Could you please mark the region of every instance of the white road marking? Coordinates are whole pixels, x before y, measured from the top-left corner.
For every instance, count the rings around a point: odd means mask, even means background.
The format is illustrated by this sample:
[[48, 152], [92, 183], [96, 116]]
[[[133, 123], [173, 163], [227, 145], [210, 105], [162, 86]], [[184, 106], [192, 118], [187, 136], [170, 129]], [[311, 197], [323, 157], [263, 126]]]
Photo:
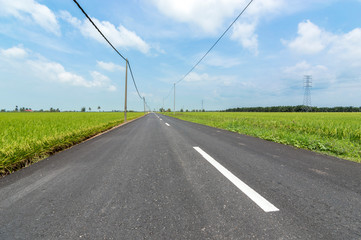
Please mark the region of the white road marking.
[[159, 119], [159, 116], [157, 114], [153, 113], [158, 119]]
[[279, 209], [277, 208], [246, 184], [225, 168], [209, 155], [200, 148], [198, 147], [192, 147], [198, 152], [211, 164], [229, 180], [236, 186], [245, 194], [252, 200], [261, 208], [266, 212], [272, 212], [279, 211]]
[[170, 125], [168, 123], [164, 123], [169, 127]]
[[159, 119], [162, 121], [162, 119], [160, 117]]

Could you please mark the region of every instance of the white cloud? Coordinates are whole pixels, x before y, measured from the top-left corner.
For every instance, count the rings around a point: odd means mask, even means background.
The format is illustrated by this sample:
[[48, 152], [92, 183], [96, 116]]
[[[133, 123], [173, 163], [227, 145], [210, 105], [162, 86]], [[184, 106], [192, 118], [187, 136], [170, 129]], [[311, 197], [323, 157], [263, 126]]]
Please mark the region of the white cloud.
[[235, 58], [225, 57], [220, 55], [216, 53], [210, 53], [205, 60], [204, 63], [210, 66], [221, 67], [226, 68], [230, 68], [238, 65], [242, 63], [241, 62], [239, 59]]
[[12, 16], [22, 21], [33, 21], [40, 25], [44, 29], [57, 35], [60, 35], [60, 27], [58, 23], [55, 15], [48, 7], [33, 0], [0, 0], [0, 16]]
[[4, 56], [6, 58], [24, 58], [28, 55], [26, 50], [20, 47], [11, 47], [13, 48], [5, 49], [0, 49], [0, 55]]
[[307, 19], [307, 21], [299, 23], [298, 28], [298, 36], [294, 39], [290, 41], [281, 40], [290, 50], [299, 54], [305, 54], [312, 55], [321, 54], [327, 57], [328, 62], [336, 61], [342, 65], [347, 62], [348, 65], [357, 66], [361, 66], [361, 28], [356, 28], [347, 33], [335, 34], [322, 29]]
[[187, 23], [198, 28], [204, 32], [213, 34], [217, 32], [223, 24], [224, 20], [227, 18], [234, 16], [235, 12], [241, 7], [239, 0], [213, 1], [215, 0], [154, 0], [152, 1], [161, 13], [168, 17], [173, 19], [178, 22]]
[[191, 72], [184, 80], [187, 82], [192, 82], [207, 81], [214, 80], [214, 78], [212, 78], [206, 73], [200, 74], [193, 72]]
[[152, 46], [152, 48], [156, 50], [157, 52], [162, 54], [166, 54], [166, 51], [163, 49], [161, 47], [159, 43], [153, 43]]
[[248, 49], [256, 55], [258, 55], [258, 38], [257, 34], [255, 34], [256, 23], [255, 22], [251, 23], [239, 23], [237, 22], [234, 24], [233, 31], [230, 39], [240, 42], [244, 48]]
[[357, 66], [361, 66], [361, 28], [355, 28], [355, 29], [345, 34], [337, 35], [334, 36], [333, 40], [334, 40], [331, 44], [330, 51], [329, 49], [329, 54], [336, 56], [341, 60], [346, 61], [350, 63], [350, 65]]
[[[96, 18], [92, 18], [92, 20], [103, 33], [112, 44], [116, 47], [131, 48], [136, 49], [144, 53], [148, 53], [151, 47], [134, 32], [127, 29], [124, 26], [120, 25], [116, 27], [111, 23], [107, 21], [100, 21]], [[72, 16], [69, 12], [65, 11], [61, 11], [60, 17], [71, 24], [75, 27], [79, 29], [83, 36], [88, 37], [94, 39], [103, 44], [107, 44], [103, 38], [90, 22], [86, 18], [82, 21]]]
[[305, 75], [311, 75], [315, 77], [317, 79], [328, 77], [328, 78], [332, 77], [332, 74], [330, 74], [330, 71], [326, 66], [322, 65], [312, 65], [306, 61], [301, 61], [296, 64], [296, 65], [284, 68], [283, 71], [286, 75], [286, 77], [293, 77], [295, 76], [300, 78], [300, 79]]
[[66, 71], [64, 67], [60, 64], [55, 62], [48, 61], [48, 60], [39, 59], [37, 60], [28, 60], [27, 64], [34, 73], [38, 76], [44, 79], [49, 79], [53, 81], [58, 82], [64, 83], [76, 86], [91, 88], [104, 88], [109, 90], [113, 90], [114, 86], [110, 84], [110, 79], [100, 73], [95, 71], [91, 72], [92, 80], [87, 80], [83, 77], [77, 74]]
[[[220, 1], [210, 0], [152, 0], [153, 3], [162, 14], [176, 21], [186, 23], [193, 26], [196, 26], [204, 32], [213, 34], [218, 32], [223, 26], [226, 20], [234, 18], [249, 2], [249, 0], [240, 1], [238, 0], [224, 0]], [[263, 0], [261, 1], [253, 1], [240, 19], [241, 22], [243, 18], [250, 20], [254, 23], [260, 18], [266, 16], [268, 17], [291, 11], [290, 9], [299, 9], [299, 3], [296, 8], [294, 1], [290, 3], [285, 0]], [[297, 0], [296, 2], [302, 2], [301, 0]]]
[[[339, 68], [331, 68], [324, 65], [316, 64], [312, 64], [306, 61], [301, 61], [293, 66], [287, 67], [283, 69], [283, 78], [287, 79], [286, 86], [292, 86], [301, 89], [303, 83], [304, 75], [311, 75], [312, 79], [312, 87], [318, 91], [320, 91], [323, 89], [334, 89], [347, 86], [348, 87], [351, 85], [359, 85], [359, 77], [350, 77], [352, 78], [342, 76], [342, 66], [341, 68], [341, 72]], [[332, 99], [333, 101], [337, 101], [336, 99]]]
[[[153, 2], [161, 13], [170, 18], [176, 21], [188, 24], [193, 27], [195, 26], [205, 34], [219, 34], [245, 6], [250, 1], [228, 0], [217, 1], [211, 0], [153, 0]], [[263, 16], [268, 16], [277, 14], [281, 12], [290, 4], [285, 0], [264, 0], [262, 1], [254, 1], [248, 8], [245, 13], [235, 24], [232, 30], [231, 39], [238, 42], [246, 49], [247, 49], [257, 56], [258, 53], [258, 37], [255, 32], [260, 20]]]
[[[185, 23], [192, 27], [201, 32], [207, 34], [220, 34], [249, 2], [249, 0], [223, 0], [219, 1], [211, 0], [152, 0], [152, 2], [163, 15], [178, 22]], [[314, 7], [317, 5], [325, 5], [333, 1], [317, 0], [310, 1], [298, 0], [289, 1], [285, 0], [258, 0], [253, 1], [236, 23], [233, 28], [231, 39], [237, 41], [246, 49], [250, 50], [253, 54], [257, 55], [258, 51], [258, 36], [256, 30], [262, 19], [271, 19], [275, 17], [293, 13], [309, 7]]]
[[35, 76], [40, 79], [47, 81], [49, 80], [76, 86], [91, 88], [102, 88], [107, 90], [112, 91], [116, 90], [115, 86], [111, 84], [110, 79], [106, 76], [98, 72], [94, 71], [90, 73], [92, 80], [87, 80], [82, 76], [65, 70], [64, 66], [59, 63], [51, 61], [43, 57], [36, 54], [37, 53], [28, 54], [26, 50], [22, 48], [18, 47], [14, 47], [7, 49], [0, 49], [0, 60], [5, 61], [2, 65], [7, 65], [7, 68], [19, 69], [23, 72], [25, 72], [30, 76]]
[[264, 0], [262, 1], [256, 1], [252, 2], [250, 6], [246, 10], [243, 15], [234, 25], [232, 30], [231, 39], [240, 43], [243, 47], [243, 48], [247, 49], [255, 55], [258, 55], [258, 35], [256, 34], [256, 30], [262, 18], [270, 18], [276, 16], [281, 13], [284, 13], [290, 10], [292, 4], [289, 3], [285, 0]]
[[321, 29], [316, 25], [311, 22], [312, 21], [306, 20], [308, 21], [299, 23], [298, 28], [298, 36], [293, 40], [288, 43], [284, 41], [285, 45], [286, 43], [290, 49], [296, 52], [306, 54], [313, 54], [318, 53], [325, 49], [328, 44], [332, 41], [332, 35]]
[[325, 99], [332, 99], [332, 104], [341, 105], [346, 103], [353, 104], [358, 98], [357, 94], [348, 94], [358, 89], [359, 91], [360, 81], [361, 53], [361, 28], [356, 28], [346, 33], [335, 34], [322, 29], [308, 20], [299, 24], [298, 36], [289, 42], [283, 41], [293, 54], [293, 51], [299, 55], [306, 55], [308, 61], [301, 61], [294, 65], [282, 69], [284, 79], [288, 81], [293, 81], [293, 85], [300, 87], [302, 83], [302, 79], [304, 75], [312, 75], [314, 89], [318, 95], [317, 105], [325, 104]]
[[106, 76], [96, 71], [92, 71], [91, 74], [93, 81], [90, 82], [90, 87], [99, 87], [108, 89], [110, 91], [115, 91], [116, 89], [117, 88], [113, 85], [111, 83], [110, 79]]
[[207, 85], [211, 83], [214, 84], [224, 86], [228, 86], [232, 85], [235, 81], [234, 77], [232, 76], [210, 76], [209, 74], [205, 73], [199, 74], [195, 72], [191, 72], [184, 80], [186, 82], [197, 83], [203, 85]]
[[265, 0], [261, 1], [254, 1], [247, 10], [246, 14], [249, 16], [257, 18], [262, 17], [266, 15], [276, 15], [282, 13], [285, 8], [291, 8], [291, 6], [295, 4], [296, 1], [290, 3], [289, 4], [287, 0]]
[[118, 65], [112, 62], [109, 62], [97, 61], [97, 65], [101, 68], [105, 70], [113, 72], [114, 71], [118, 71], [116, 70], [123, 72], [125, 69], [126, 68], [120, 65]]

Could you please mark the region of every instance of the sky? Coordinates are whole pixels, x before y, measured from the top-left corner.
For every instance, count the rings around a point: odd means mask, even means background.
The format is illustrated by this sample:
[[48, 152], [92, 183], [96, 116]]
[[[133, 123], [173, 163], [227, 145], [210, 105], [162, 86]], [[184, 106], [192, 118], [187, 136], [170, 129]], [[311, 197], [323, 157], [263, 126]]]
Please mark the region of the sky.
[[[323, 107], [342, 106], [361, 106], [361, 0], [255, 0], [204, 60], [185, 78], [176, 85], [176, 109], [202, 109], [202, 102], [205, 110], [218, 110], [239, 107], [302, 105], [304, 97], [304, 75], [312, 75], [311, 106]], [[12, 110], [16, 106], [37, 109], [79, 110], [83, 107], [108, 111], [124, 109], [125, 84], [125, 62], [106, 42], [85, 17], [72, 0], [0, 0], [0, 109]], [[173, 83], [179, 81], [206, 52], [249, 2], [245, 0], [78, 0], [80, 4], [108, 39], [130, 63], [140, 93], [152, 110], [158, 110], [162, 107], [173, 109]], [[142, 111], [144, 107], [128, 74], [128, 110]]]

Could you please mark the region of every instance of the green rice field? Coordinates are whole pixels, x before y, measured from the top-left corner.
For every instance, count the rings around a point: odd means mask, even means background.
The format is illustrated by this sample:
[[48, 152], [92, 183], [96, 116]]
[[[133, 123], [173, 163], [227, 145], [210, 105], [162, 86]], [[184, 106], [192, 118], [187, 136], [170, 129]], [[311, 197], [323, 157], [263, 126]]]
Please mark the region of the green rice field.
[[233, 112], [180, 112], [175, 115], [171, 113], [166, 114], [181, 119], [231, 131], [272, 141], [318, 152], [361, 163], [361, 113], [249, 113], [241, 112], [237, 113]]
[[[124, 113], [118, 112], [90, 112], [86, 113], [76, 112], [63, 112], [59, 113], [47, 112], [43, 113], [37, 112], [31, 112], [29, 113], [0, 113], [0, 176], [5, 175], [46, 157], [55, 152], [65, 149], [90, 137], [124, 122]], [[144, 115], [143, 113], [127, 112], [127, 119], [130, 120]]]

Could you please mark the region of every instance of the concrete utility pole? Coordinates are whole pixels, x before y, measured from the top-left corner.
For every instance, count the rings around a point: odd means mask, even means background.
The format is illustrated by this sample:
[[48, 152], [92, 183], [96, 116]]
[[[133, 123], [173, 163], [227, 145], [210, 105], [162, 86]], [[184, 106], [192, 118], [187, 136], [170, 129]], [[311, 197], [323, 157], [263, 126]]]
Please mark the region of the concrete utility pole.
[[124, 111], [124, 122], [128, 121], [127, 120], [127, 71], [128, 65], [128, 61], [126, 58], [126, 64], [125, 79], [125, 96]]
[[145, 97], [143, 97], [144, 107], [144, 115], [146, 111], [145, 101]]
[[176, 84], [174, 83], [174, 116], [175, 114], [175, 101], [176, 87], [175, 88]]

